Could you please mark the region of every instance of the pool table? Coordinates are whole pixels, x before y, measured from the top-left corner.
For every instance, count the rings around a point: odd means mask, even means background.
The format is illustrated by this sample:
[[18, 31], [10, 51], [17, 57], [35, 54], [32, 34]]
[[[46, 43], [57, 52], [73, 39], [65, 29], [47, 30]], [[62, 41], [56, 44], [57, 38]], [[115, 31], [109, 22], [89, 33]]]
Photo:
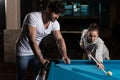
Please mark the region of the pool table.
[[120, 80], [120, 60], [108, 60], [110, 61], [105, 60], [104, 63], [106, 72], [107, 71], [112, 71], [112, 76], [109, 76], [107, 75], [101, 70], [97, 67], [95, 62], [92, 60], [71, 60], [71, 64], [63, 64], [65, 63], [61, 60], [54, 60], [52, 61], [51, 61], [47, 74], [47, 80]]

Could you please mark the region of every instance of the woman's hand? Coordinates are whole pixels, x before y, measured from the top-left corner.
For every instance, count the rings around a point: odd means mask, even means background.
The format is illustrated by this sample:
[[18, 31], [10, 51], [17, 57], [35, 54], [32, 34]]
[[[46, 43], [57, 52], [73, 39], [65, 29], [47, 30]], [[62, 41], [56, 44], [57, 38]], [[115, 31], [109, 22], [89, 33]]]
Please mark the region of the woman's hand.
[[98, 63], [97, 65], [100, 69], [104, 69], [104, 65], [102, 63]]

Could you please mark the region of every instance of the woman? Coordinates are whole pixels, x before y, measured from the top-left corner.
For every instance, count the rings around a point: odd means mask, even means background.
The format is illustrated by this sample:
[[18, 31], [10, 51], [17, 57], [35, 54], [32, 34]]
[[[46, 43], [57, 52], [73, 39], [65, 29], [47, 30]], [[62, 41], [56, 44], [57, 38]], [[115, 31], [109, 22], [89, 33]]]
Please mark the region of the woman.
[[91, 58], [89, 54], [90, 51], [91, 55], [95, 57], [95, 58], [98, 62], [98, 64], [96, 64], [100, 67], [98, 68], [104, 68], [103, 61], [104, 59], [109, 60], [110, 59], [109, 54], [109, 52], [105, 44], [104, 45], [104, 41], [99, 37], [99, 32], [98, 25], [95, 23], [91, 23], [93, 24], [89, 24], [91, 25], [87, 28], [89, 29], [84, 29], [81, 36], [80, 45], [81, 48], [88, 52], [87, 56], [90, 60]]

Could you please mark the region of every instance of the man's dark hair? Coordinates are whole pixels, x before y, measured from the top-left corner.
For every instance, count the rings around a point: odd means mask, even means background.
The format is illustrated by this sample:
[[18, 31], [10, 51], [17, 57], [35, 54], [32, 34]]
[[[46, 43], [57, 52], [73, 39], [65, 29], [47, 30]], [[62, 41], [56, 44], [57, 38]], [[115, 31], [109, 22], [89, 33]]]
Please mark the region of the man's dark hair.
[[58, 13], [62, 13], [66, 10], [65, 9], [63, 2], [60, 0], [55, 0], [57, 1], [49, 2], [48, 4], [48, 8], [50, 8], [52, 12]]

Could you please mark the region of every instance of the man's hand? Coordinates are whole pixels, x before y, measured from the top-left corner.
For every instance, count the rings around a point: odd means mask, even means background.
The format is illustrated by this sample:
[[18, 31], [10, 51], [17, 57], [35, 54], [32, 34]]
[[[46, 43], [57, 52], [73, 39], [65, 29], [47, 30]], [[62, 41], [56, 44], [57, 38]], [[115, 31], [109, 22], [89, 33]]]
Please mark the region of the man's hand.
[[68, 57], [64, 57], [62, 58], [64, 62], [64, 63], [69, 64], [71, 63], [70, 59]]
[[41, 59], [40, 62], [44, 65], [46, 63], [50, 63], [50, 61], [46, 59]]

